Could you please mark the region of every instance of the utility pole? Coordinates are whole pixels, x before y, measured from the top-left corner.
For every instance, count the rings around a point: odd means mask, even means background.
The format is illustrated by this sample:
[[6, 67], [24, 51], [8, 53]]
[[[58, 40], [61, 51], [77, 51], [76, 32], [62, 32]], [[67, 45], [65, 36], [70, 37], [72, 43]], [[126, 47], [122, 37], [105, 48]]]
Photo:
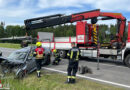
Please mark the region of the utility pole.
[[100, 65], [99, 64], [100, 60], [99, 62], [100, 51], [98, 50], [100, 50], [100, 46], [99, 37], [99, 28], [98, 30], [99, 26], [97, 26], [97, 70], [100, 70]]

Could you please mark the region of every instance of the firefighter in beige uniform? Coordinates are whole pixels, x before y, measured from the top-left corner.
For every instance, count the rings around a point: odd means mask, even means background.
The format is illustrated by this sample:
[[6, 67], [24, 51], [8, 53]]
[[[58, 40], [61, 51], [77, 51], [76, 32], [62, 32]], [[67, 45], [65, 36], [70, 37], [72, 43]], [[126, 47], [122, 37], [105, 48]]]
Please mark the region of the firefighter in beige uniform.
[[36, 57], [36, 61], [37, 71], [37, 77], [40, 77], [40, 73], [42, 72], [40, 72], [41, 66], [41, 64], [44, 58], [44, 48], [41, 47], [42, 43], [41, 45], [41, 42], [37, 42], [36, 44], [37, 48], [35, 49], [34, 56]]

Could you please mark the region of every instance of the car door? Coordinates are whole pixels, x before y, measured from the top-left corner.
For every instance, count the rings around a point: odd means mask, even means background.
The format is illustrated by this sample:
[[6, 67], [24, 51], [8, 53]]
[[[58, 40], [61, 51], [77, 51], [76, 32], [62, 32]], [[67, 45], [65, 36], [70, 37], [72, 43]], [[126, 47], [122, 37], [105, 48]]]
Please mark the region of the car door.
[[29, 72], [35, 69], [36, 69], [36, 67], [35, 56], [34, 58], [32, 52], [30, 52], [29, 55], [26, 60], [27, 69]]

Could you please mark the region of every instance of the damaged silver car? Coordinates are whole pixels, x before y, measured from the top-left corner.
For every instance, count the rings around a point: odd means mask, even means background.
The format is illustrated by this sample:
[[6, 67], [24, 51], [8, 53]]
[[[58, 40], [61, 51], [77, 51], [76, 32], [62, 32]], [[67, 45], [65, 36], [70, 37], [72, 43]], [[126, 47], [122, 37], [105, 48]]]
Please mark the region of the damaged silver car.
[[[23, 48], [15, 51], [10, 54], [7, 58], [1, 57], [0, 56], [1, 68], [2, 72], [5, 76], [6, 73], [10, 73], [12, 72], [14, 73], [16, 78], [21, 78], [25, 76], [25, 75], [30, 73], [36, 70], [36, 68], [35, 57], [33, 57], [33, 53], [35, 49], [35, 47], [25, 47], [27, 48]], [[49, 61], [44, 59], [42, 65], [43, 65], [47, 62], [51, 62]]]

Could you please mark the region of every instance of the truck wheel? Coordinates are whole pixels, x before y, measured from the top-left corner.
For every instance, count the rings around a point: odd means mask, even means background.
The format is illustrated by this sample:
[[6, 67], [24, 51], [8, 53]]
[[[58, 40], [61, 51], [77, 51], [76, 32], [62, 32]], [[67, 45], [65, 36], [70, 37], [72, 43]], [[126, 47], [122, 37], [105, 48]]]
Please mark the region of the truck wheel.
[[66, 58], [67, 54], [66, 51], [62, 50], [61, 49], [60, 54], [61, 58]]
[[125, 63], [127, 67], [128, 66], [130, 69], [130, 54], [128, 54], [125, 59]]

